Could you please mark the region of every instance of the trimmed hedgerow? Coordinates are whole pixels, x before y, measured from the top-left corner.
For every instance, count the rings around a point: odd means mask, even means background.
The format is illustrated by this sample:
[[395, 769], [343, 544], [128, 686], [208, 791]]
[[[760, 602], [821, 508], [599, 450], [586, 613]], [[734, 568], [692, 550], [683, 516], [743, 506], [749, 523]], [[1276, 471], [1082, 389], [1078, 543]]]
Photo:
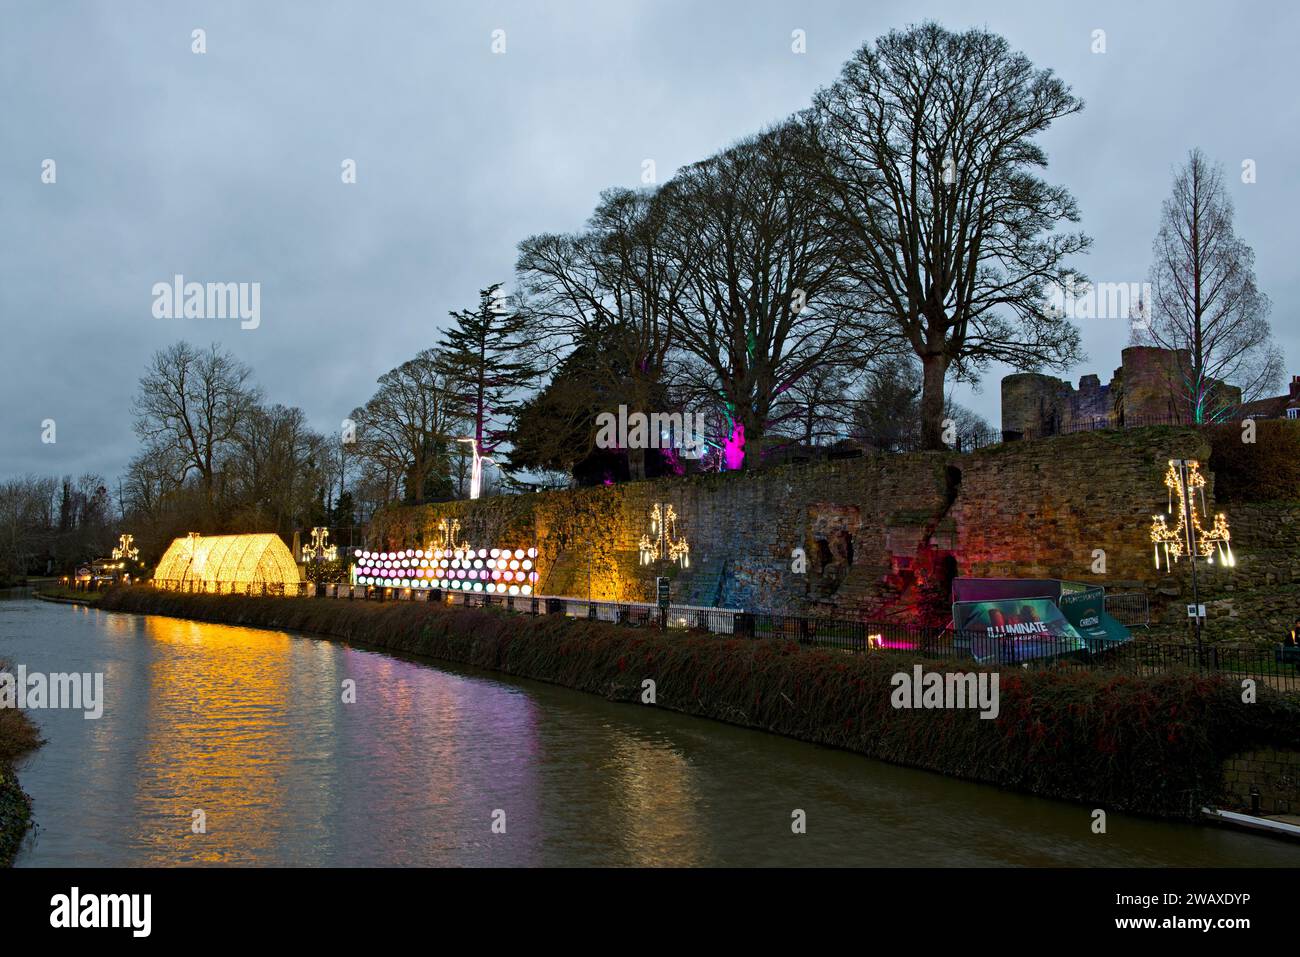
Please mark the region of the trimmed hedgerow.
[[[1000, 716], [982, 720], [974, 710], [895, 710], [890, 703], [893, 674], [911, 669], [911, 661], [881, 653], [856, 656], [803, 648], [792, 642], [667, 633], [557, 616], [530, 617], [501, 611], [414, 603], [187, 595], [126, 588], [106, 595], [100, 607], [310, 633], [541, 680], [627, 702], [640, 702], [645, 678], [655, 681], [656, 705], [969, 779], [1108, 808], [1169, 817], [1189, 817], [1224, 794], [1223, 762], [1234, 753], [1263, 747], [1300, 748], [1300, 704], [1261, 687], [1258, 704], [1242, 704], [1239, 686], [1223, 678], [1181, 673], [1142, 678], [1079, 670], [1005, 671], [1000, 675]], [[971, 670], [970, 662], [930, 662], [926, 670]]]

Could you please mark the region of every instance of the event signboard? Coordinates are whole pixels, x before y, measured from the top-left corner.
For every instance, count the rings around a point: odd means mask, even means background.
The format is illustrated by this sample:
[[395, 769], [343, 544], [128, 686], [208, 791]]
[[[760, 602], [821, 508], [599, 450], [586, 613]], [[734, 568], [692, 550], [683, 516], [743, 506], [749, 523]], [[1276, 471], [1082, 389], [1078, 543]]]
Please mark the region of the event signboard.
[[981, 662], [1013, 663], [1086, 651], [1089, 646], [1051, 598], [1013, 598], [953, 603], [954, 628], [970, 642], [972, 655]]
[[1086, 641], [1091, 651], [1097, 651], [1132, 639], [1129, 630], [1105, 611], [1105, 593], [1103, 588], [1096, 587], [1080, 592], [1062, 594], [1058, 604], [1065, 618]]

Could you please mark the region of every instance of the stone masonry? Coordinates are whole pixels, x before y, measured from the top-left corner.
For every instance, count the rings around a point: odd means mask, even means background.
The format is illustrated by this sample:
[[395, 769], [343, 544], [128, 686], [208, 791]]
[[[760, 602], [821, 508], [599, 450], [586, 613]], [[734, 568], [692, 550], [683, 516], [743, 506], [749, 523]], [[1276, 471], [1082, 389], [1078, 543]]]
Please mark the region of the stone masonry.
[[[1192, 457], [1208, 463], [1210, 450], [1199, 431], [1181, 426], [1078, 433], [1040, 442], [1009, 443], [970, 453], [881, 455], [736, 473], [711, 474], [394, 509], [372, 526], [372, 547], [423, 547], [435, 541], [438, 518], [455, 516], [474, 547], [538, 547], [541, 593], [624, 601], [651, 601], [656, 574], [671, 577], [675, 603], [850, 617], [882, 617], [915, 620], [921, 604], [942, 615], [951, 576], [1056, 577], [1106, 586], [1109, 591], [1145, 590], [1154, 598], [1156, 617], [1177, 612], [1189, 586], [1186, 561], [1169, 574], [1155, 570], [1149, 536], [1151, 517], [1168, 506], [1163, 479], [1168, 458]], [[1300, 547], [1300, 515], [1294, 507], [1244, 507], [1230, 511], [1239, 566], [1230, 571], [1200, 564], [1201, 600], [1231, 602], [1241, 589], [1291, 576], [1291, 558]], [[678, 531], [691, 545], [690, 567], [639, 565], [638, 546], [655, 502], [674, 506]], [[1206, 491], [1209, 508], [1214, 511], [1212, 470]]]

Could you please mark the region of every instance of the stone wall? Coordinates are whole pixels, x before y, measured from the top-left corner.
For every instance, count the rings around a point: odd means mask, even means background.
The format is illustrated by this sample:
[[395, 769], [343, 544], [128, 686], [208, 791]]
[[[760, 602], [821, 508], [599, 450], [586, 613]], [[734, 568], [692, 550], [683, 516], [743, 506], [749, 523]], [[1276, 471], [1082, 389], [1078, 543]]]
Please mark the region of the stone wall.
[[1252, 806], [1252, 787], [1259, 791], [1261, 812], [1268, 814], [1300, 814], [1300, 751], [1267, 748], [1238, 754], [1224, 763], [1225, 790], [1228, 801], [1239, 809], [1249, 810]]
[[[674, 602], [840, 616], [916, 619], [919, 608], [942, 616], [952, 575], [1064, 578], [1103, 585], [1111, 591], [1147, 590], [1157, 617], [1176, 627], [1184, 625], [1191, 578], [1186, 560], [1169, 573], [1155, 570], [1149, 535], [1151, 516], [1168, 507], [1163, 479], [1168, 458], [1193, 457], [1207, 462], [1211, 451], [1202, 434], [1193, 428], [1162, 427], [1082, 433], [1036, 442], [1009, 443], [972, 453], [879, 455], [814, 464], [787, 465], [750, 473], [712, 474], [395, 509], [374, 523], [372, 546], [419, 547], [435, 542], [438, 518], [455, 517], [474, 546], [538, 547], [541, 593], [615, 600], [651, 600], [655, 574], [672, 577]], [[1218, 637], [1276, 637], [1276, 627], [1261, 617], [1283, 614], [1259, 594], [1283, 581], [1300, 584], [1300, 505], [1228, 507], [1239, 563], [1233, 570], [1198, 564], [1200, 593], [1212, 616], [1242, 626]], [[638, 545], [655, 502], [674, 506], [678, 532], [691, 544], [690, 568], [639, 565]], [[1206, 500], [1214, 511], [1212, 472]], [[799, 572], [796, 549], [802, 549], [806, 567]]]

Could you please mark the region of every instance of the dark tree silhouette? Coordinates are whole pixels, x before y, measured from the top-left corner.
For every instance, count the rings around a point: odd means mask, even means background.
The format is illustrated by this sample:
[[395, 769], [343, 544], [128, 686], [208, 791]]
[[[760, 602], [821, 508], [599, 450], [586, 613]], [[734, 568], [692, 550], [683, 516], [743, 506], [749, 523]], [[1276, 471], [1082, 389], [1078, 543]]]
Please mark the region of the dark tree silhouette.
[[1056, 226], [1079, 218], [1073, 197], [1063, 188], [1050, 186], [1033, 173], [1047, 164], [1045, 152], [1032, 140], [1056, 119], [1078, 112], [1084, 106], [1050, 70], [1036, 70], [1024, 55], [1012, 52], [1003, 38], [981, 29], [957, 34], [931, 23], [892, 33], [859, 50], [833, 85], [820, 91], [806, 116], [808, 136], [821, 147], [802, 154], [822, 163], [821, 178], [830, 200], [827, 211], [843, 244], [845, 265], [864, 298], [866, 315], [890, 320], [922, 363], [922, 445], [942, 449], [945, 380], [950, 371], [970, 379], [991, 359], [1025, 369], [1064, 368], [1081, 359], [1077, 329], [1043, 308], [1046, 288], [1065, 279], [1065, 259], [1090, 245], [1082, 233], [1055, 233]]

